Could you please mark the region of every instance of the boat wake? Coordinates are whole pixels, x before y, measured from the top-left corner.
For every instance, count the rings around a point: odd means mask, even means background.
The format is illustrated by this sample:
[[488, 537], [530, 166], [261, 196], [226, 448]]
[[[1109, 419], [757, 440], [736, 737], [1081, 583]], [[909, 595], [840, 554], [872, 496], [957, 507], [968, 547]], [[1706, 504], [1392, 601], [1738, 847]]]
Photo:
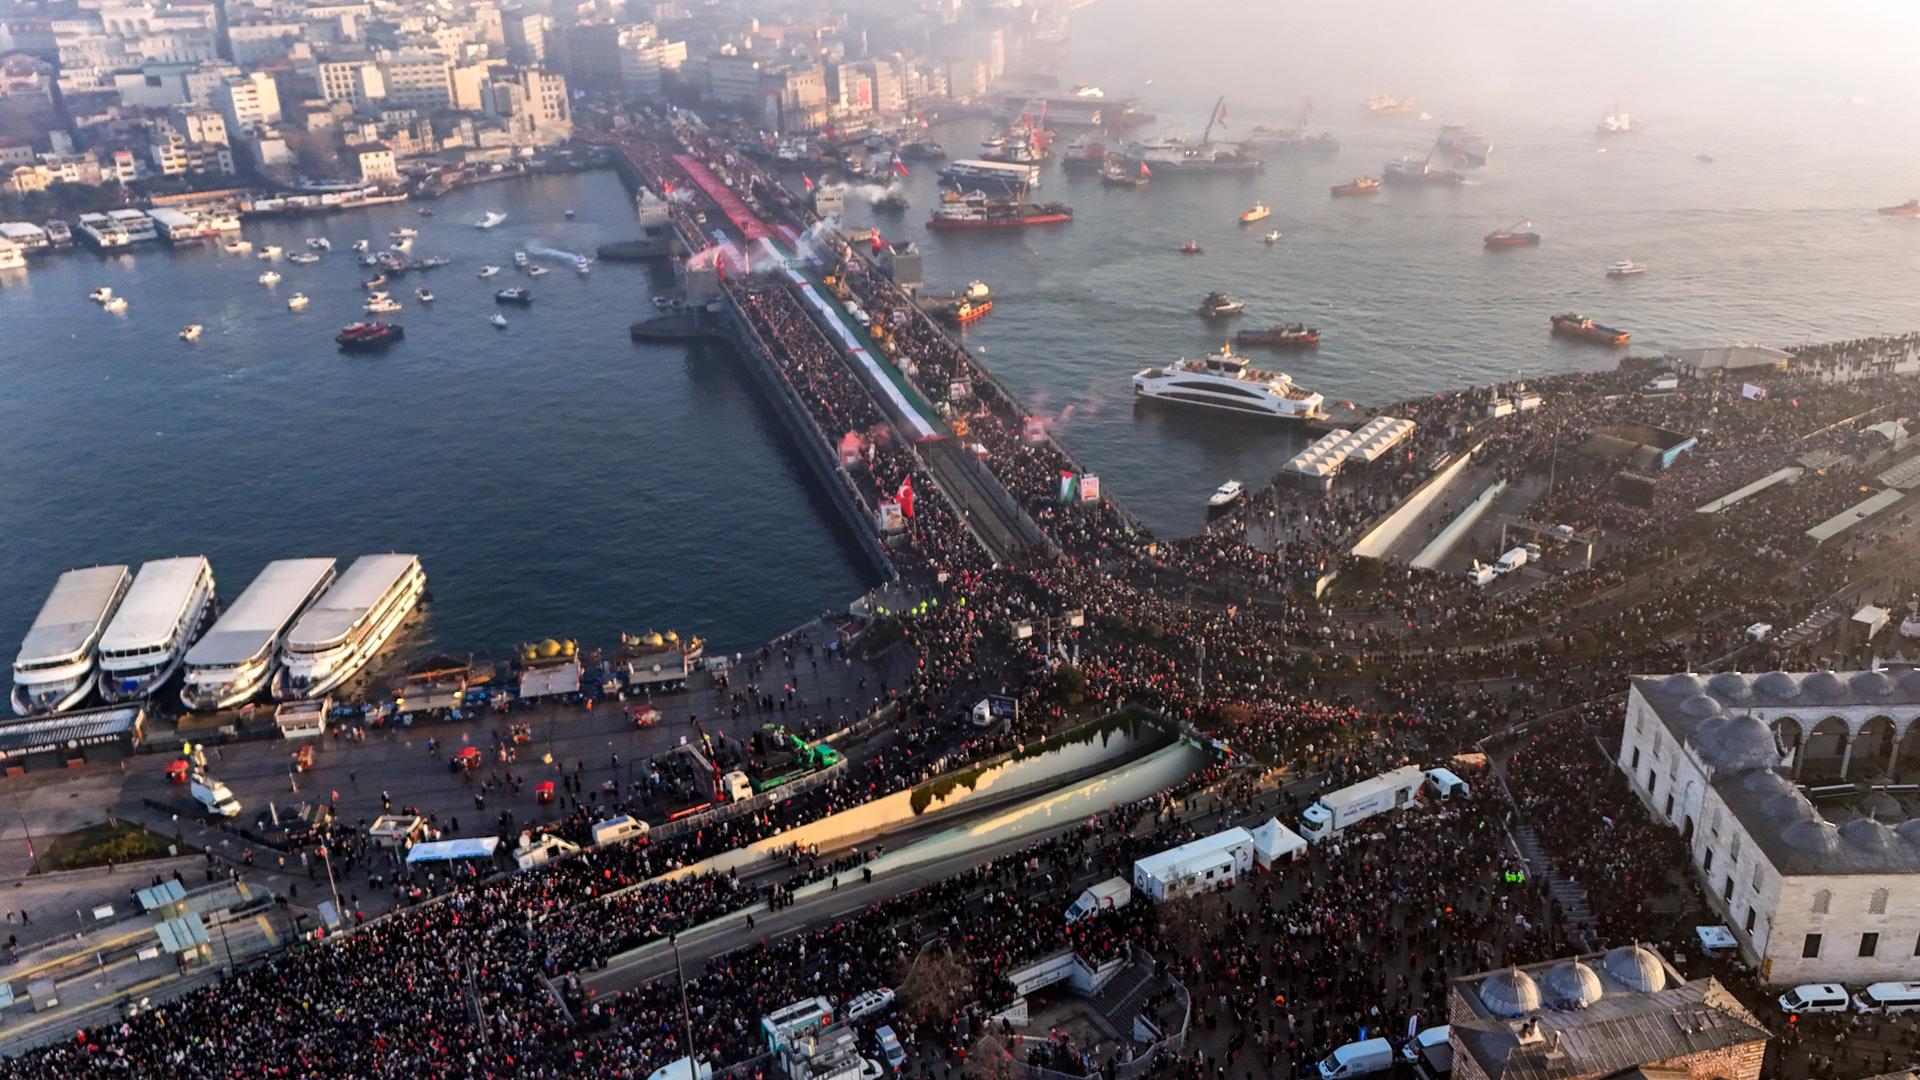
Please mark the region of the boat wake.
[[576, 266], [590, 264], [592, 260], [586, 256], [546, 247], [530, 246], [526, 250], [530, 256], [537, 256], [566, 262]]

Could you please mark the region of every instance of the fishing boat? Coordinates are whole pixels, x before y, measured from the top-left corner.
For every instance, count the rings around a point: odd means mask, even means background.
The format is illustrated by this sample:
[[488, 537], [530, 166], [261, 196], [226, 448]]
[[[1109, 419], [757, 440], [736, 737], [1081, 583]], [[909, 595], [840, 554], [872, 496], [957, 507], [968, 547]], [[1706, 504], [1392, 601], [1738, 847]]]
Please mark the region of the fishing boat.
[[403, 227], [390, 231], [389, 236], [392, 239], [409, 239], [418, 236], [418, 231], [409, 227]]
[[539, 278], [549, 273], [549, 268], [541, 265], [534, 265], [527, 268], [528, 277]]
[[114, 294], [112, 288], [107, 286], [100, 286], [90, 291], [88, 295], [89, 299], [98, 304], [105, 304], [113, 298]]
[[1645, 272], [1645, 267], [1630, 260], [1620, 260], [1610, 264], [1606, 271], [1608, 277], [1617, 278], [1637, 275]]
[[202, 336], [203, 328], [201, 324], [189, 324], [179, 332], [179, 336], [183, 341], [193, 342], [198, 340]]
[[1244, 493], [1244, 488], [1240, 481], [1230, 479], [1222, 484], [1209, 496], [1207, 506], [1212, 510], [1218, 510], [1225, 509], [1241, 499]]
[[103, 303], [104, 310], [110, 313], [117, 314], [124, 313], [128, 308], [128, 302], [124, 296], [115, 296], [110, 298]]
[[1265, 235], [1264, 240], [1267, 245], [1273, 245], [1279, 242], [1282, 238], [1282, 234], [1280, 230], [1275, 229], [1270, 231]]
[[302, 310], [307, 307], [310, 301], [306, 294], [302, 293], [296, 293], [288, 299], [287, 306], [290, 310], [297, 311]]
[[1208, 293], [1199, 305], [1198, 312], [1203, 317], [1214, 318], [1238, 315], [1244, 311], [1244, 303], [1233, 298], [1224, 292], [1214, 291]]
[[512, 256], [512, 260], [515, 267], [523, 269], [527, 267], [529, 263], [529, 257], [525, 251], [515, 251]]
[[1239, 346], [1259, 346], [1297, 348], [1305, 348], [1317, 345], [1320, 338], [1318, 330], [1299, 323], [1268, 326], [1262, 329], [1242, 330], [1235, 335], [1234, 343]]
[[938, 231], [976, 229], [1000, 229], [1066, 223], [1072, 221], [1073, 213], [1071, 207], [1058, 203], [1035, 204], [1018, 199], [994, 199], [979, 190], [965, 195], [950, 194], [944, 197], [927, 224], [927, 228]]
[[435, 298], [433, 293], [425, 288], [416, 288], [416, 296], [419, 301], [423, 303], [429, 303], [433, 302]]
[[277, 271], [269, 270], [260, 274], [257, 279], [258, 283], [267, 287], [271, 287], [277, 284], [281, 280], [281, 276]]
[[256, 255], [259, 260], [272, 262], [279, 259], [284, 252], [280, 246], [269, 244], [259, 250]]
[[967, 325], [985, 316], [991, 311], [993, 304], [991, 300], [975, 301], [963, 298], [957, 303], [940, 311], [941, 318], [959, 325]]
[[1513, 225], [1497, 229], [1483, 237], [1484, 246], [1488, 248], [1502, 248], [1528, 246], [1537, 246], [1541, 240], [1540, 234], [1531, 230], [1529, 222], [1520, 222]]
[[402, 310], [402, 304], [388, 296], [381, 295], [369, 300], [363, 308], [370, 314], [387, 314]]
[[252, 251], [252, 243], [243, 239], [233, 239], [222, 245], [224, 251], [233, 254], [243, 254]]
[[1597, 323], [1591, 319], [1572, 312], [1551, 317], [1550, 322], [1553, 333], [1578, 339], [1613, 346], [1627, 345], [1630, 336], [1629, 332]]
[[1180, 253], [1187, 255], [1199, 255], [1204, 254], [1204, 249], [1197, 241], [1189, 240], [1182, 245], [1179, 249]]
[[1271, 215], [1271, 209], [1264, 203], [1258, 202], [1251, 208], [1240, 213], [1240, 223], [1244, 225], [1258, 222], [1267, 218]]
[[380, 274], [363, 281], [363, 288], [371, 290], [380, 288], [389, 282], [386, 274]]
[[488, 320], [490, 324], [499, 329], [505, 329], [508, 325], [508, 319], [504, 314], [496, 312], [489, 316]]
[[1358, 177], [1349, 182], [1331, 187], [1331, 193], [1333, 197], [1348, 197], [1374, 194], [1378, 192], [1381, 187], [1381, 180], [1369, 177]]
[[500, 267], [490, 264], [482, 267], [477, 276], [482, 279], [487, 279], [497, 275], [500, 271]]
[[1915, 198], [1894, 206], [1879, 207], [1877, 212], [1881, 215], [1885, 216], [1905, 218], [1920, 217], [1920, 198]]

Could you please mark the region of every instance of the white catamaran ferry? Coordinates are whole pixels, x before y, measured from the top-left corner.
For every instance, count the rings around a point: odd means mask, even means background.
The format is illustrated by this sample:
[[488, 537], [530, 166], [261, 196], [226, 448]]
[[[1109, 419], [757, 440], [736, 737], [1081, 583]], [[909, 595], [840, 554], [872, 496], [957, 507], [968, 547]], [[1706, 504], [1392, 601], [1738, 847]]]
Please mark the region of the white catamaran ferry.
[[1264, 371], [1250, 367], [1245, 357], [1233, 353], [1225, 344], [1220, 352], [1193, 359], [1183, 359], [1164, 367], [1147, 367], [1133, 377], [1136, 398], [1146, 398], [1223, 409], [1245, 414], [1284, 419], [1308, 419], [1321, 414], [1324, 396], [1295, 385], [1288, 374]]
[[112, 704], [148, 697], [178, 670], [188, 650], [217, 611], [215, 583], [209, 562], [203, 555], [152, 560], [141, 566], [119, 609], [100, 640], [98, 686], [102, 699]]
[[70, 570], [61, 575], [24, 638], [14, 665], [13, 710], [20, 715], [62, 711], [78, 703], [92, 687], [98, 641], [129, 588], [131, 577], [125, 565], [109, 565]]
[[180, 699], [188, 709], [204, 711], [235, 707], [254, 697], [270, 682], [280, 642], [291, 624], [335, 579], [335, 560], [330, 558], [282, 559], [269, 564], [223, 614], [205, 636], [190, 648], [185, 658], [186, 676]]
[[318, 698], [357, 673], [387, 642], [417, 604], [425, 589], [426, 576], [416, 554], [375, 554], [359, 557], [301, 617], [280, 645], [280, 668], [274, 676], [272, 689], [275, 699]]
[[941, 170], [941, 176], [951, 183], [965, 190], [987, 187], [1000, 187], [1012, 191], [1032, 190], [1040, 185], [1041, 170], [1038, 164], [998, 162], [975, 159], [955, 160]]

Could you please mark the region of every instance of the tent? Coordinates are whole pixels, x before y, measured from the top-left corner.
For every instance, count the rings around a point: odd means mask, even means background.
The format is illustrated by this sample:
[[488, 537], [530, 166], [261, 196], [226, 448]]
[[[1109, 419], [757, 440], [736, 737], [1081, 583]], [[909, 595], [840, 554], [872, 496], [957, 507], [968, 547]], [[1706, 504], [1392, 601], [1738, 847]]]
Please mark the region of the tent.
[[1274, 863], [1284, 859], [1295, 859], [1308, 846], [1305, 840], [1274, 817], [1252, 830], [1256, 863], [1262, 867], [1270, 869]]
[[412, 864], [428, 862], [491, 858], [501, 842], [497, 837], [481, 837], [429, 842], [416, 844], [407, 854], [407, 863]]

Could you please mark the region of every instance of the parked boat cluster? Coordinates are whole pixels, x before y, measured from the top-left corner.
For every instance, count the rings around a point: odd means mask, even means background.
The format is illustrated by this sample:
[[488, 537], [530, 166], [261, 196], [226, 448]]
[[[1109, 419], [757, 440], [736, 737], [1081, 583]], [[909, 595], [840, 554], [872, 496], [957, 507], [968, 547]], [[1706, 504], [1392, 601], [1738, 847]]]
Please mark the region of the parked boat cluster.
[[222, 611], [210, 562], [205, 556], [181, 556], [147, 562], [135, 573], [123, 564], [70, 569], [59, 577], [22, 642], [14, 664], [13, 710], [21, 716], [69, 710], [94, 695], [111, 704], [156, 698], [180, 675], [179, 701], [188, 709], [206, 711], [239, 707], [267, 693], [279, 701], [320, 698], [352, 678], [385, 647], [425, 595], [426, 575], [417, 555], [391, 553], [362, 556], [338, 576], [333, 558], [295, 558], [272, 562]]

